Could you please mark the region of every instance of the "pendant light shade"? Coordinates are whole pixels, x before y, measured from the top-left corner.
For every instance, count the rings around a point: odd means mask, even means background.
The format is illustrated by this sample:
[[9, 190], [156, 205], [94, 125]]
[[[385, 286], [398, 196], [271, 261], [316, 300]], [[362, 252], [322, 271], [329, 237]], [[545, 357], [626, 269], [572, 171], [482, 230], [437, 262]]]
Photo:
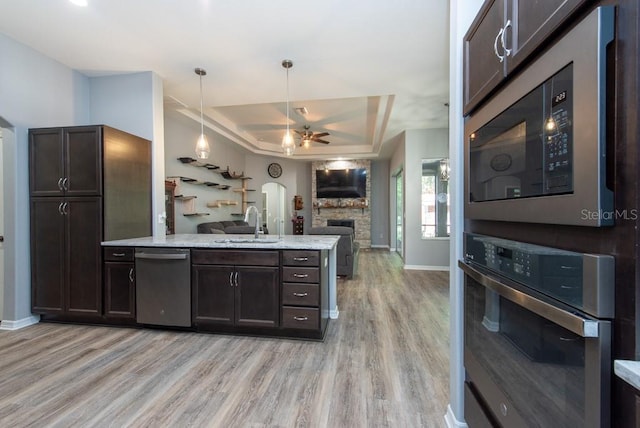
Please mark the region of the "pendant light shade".
[[208, 159], [210, 152], [210, 148], [206, 137], [204, 134], [203, 107], [203, 99], [202, 80], [202, 76], [206, 76], [206, 70], [200, 68], [196, 68], [195, 73], [199, 76], [200, 84], [200, 104], [201, 126], [201, 133], [197, 141], [195, 149], [197, 159]]
[[292, 61], [286, 59], [282, 61], [282, 65], [286, 70], [286, 132], [283, 137], [282, 144], [282, 148], [285, 155], [290, 156], [294, 154], [295, 148], [295, 143], [289, 127], [289, 70], [293, 65]]

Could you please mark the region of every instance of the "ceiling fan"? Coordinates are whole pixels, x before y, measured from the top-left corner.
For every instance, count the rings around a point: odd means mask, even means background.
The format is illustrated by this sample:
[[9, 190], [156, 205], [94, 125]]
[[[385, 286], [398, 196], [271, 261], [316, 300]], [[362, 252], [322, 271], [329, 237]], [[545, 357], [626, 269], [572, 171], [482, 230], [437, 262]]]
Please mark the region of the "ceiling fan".
[[310, 125], [304, 125], [304, 131], [294, 130], [301, 138], [300, 142], [300, 146], [309, 147], [311, 142], [316, 142], [324, 144], [329, 144], [330, 142], [324, 140], [321, 138], [330, 135], [328, 132], [322, 132], [318, 133], [310, 131]]

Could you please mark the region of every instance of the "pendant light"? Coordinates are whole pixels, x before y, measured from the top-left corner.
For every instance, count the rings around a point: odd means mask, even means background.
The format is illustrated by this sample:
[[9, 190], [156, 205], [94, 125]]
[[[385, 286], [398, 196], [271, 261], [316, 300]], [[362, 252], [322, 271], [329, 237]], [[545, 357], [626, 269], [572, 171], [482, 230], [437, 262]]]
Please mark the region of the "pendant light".
[[201, 126], [201, 133], [198, 139], [195, 147], [196, 157], [203, 160], [208, 158], [210, 153], [210, 148], [206, 137], [204, 134], [203, 107], [203, 99], [202, 80], [202, 76], [206, 76], [206, 70], [201, 68], [197, 68], [193, 71], [199, 76], [200, 84], [200, 104]]
[[286, 125], [286, 132], [283, 138], [282, 143], [282, 148], [285, 155], [290, 156], [294, 154], [295, 148], [295, 144], [293, 136], [291, 134], [289, 126], [289, 70], [293, 65], [292, 61], [286, 59], [282, 61], [282, 65], [286, 70], [286, 114], [287, 118]]

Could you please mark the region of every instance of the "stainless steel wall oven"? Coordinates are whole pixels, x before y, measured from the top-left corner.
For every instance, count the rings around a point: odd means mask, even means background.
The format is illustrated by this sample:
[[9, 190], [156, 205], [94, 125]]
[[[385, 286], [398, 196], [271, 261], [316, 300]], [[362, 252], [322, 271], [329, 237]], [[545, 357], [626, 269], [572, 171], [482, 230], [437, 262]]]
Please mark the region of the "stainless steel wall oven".
[[613, 225], [613, 193], [607, 186], [606, 147], [606, 120], [607, 46], [614, 40], [614, 8], [601, 6], [591, 13], [517, 76], [485, 105], [467, 119], [465, 126], [465, 172], [465, 217], [473, 219], [590, 226]]
[[465, 273], [464, 348], [464, 361], [466, 372], [465, 417], [471, 426], [490, 424], [508, 427], [605, 427], [610, 424], [611, 321], [613, 317], [614, 260], [612, 256], [577, 253], [481, 235], [466, 233], [465, 238], [465, 260], [458, 263]]

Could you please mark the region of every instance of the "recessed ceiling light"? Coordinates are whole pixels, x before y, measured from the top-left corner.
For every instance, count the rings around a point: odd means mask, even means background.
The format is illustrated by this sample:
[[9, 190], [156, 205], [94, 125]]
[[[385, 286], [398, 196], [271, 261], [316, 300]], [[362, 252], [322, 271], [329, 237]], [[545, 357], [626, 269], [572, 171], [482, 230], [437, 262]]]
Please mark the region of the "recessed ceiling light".
[[84, 7], [88, 6], [88, 0], [68, 0], [75, 5], [79, 6], [83, 6]]

